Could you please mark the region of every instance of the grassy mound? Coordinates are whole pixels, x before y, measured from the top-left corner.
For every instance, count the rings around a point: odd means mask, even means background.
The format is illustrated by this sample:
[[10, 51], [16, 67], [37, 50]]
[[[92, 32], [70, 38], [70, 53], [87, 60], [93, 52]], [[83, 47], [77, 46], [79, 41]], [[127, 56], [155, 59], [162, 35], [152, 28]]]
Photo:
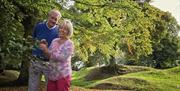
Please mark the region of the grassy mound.
[[91, 69], [85, 77], [86, 80], [89, 81], [94, 80], [98, 80], [107, 78], [120, 75], [124, 74], [135, 73], [135, 72], [148, 71], [153, 70], [153, 68], [138, 66], [123, 66], [121, 65], [120, 67], [119, 65], [117, 70], [118, 74], [113, 73], [110, 67], [109, 69], [108, 66], [107, 66], [92, 68], [92, 71]]
[[101, 81], [96, 83], [91, 86], [91, 88], [99, 89], [108, 90], [106, 89], [115, 90], [123, 90], [138, 91], [155, 91], [159, 88], [154, 87], [156, 86], [147, 81], [142, 79], [134, 78], [130, 78], [116, 77], [112, 77], [112, 78]]
[[[114, 76], [107, 73], [102, 73], [101, 68], [90, 68], [84, 69], [78, 72], [74, 72], [72, 84], [74, 85], [81, 86], [89, 88], [105, 90], [120, 90], [147, 91], [180, 91], [180, 67], [170, 68], [172, 69], [160, 70], [154, 69], [146, 67], [132, 66], [125, 66], [123, 70], [125, 70], [126, 74], [122, 75]], [[89, 78], [87, 80], [87, 77], [91, 77], [91, 81]]]
[[[116, 75], [118, 74], [113, 74], [111, 73], [111, 69], [109, 69], [105, 66], [101, 67], [94, 67], [84, 68], [79, 71], [74, 71], [73, 74], [73, 80], [75, 81], [76, 79], [81, 80], [91, 81], [94, 80], [99, 80], [115, 76]], [[145, 71], [151, 71], [155, 70], [155, 69], [147, 67], [139, 66], [119, 66], [120, 70], [119, 71], [123, 72], [120, 74], [126, 74], [138, 72]]]
[[19, 74], [19, 72], [12, 70], [6, 70], [2, 73], [0, 73], [0, 85], [4, 83], [12, 81], [17, 79]]
[[123, 90], [138, 91], [159, 91], [161, 90], [157, 87], [156, 86], [156, 85], [148, 81], [143, 79], [137, 78], [126, 77], [116, 76], [117, 77], [112, 77], [108, 79], [102, 80], [88, 86], [91, 88], [98, 89], [102, 89], [106, 90], [104, 89], [108, 90], [106, 89], [113, 90]]

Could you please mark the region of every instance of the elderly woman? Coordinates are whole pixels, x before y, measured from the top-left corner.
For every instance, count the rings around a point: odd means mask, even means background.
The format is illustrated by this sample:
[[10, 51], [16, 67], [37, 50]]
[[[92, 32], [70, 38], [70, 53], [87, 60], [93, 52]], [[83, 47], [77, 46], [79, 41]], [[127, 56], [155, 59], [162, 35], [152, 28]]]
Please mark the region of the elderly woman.
[[74, 50], [74, 46], [72, 41], [70, 39], [73, 33], [73, 28], [72, 23], [68, 20], [64, 20], [64, 21], [60, 29], [59, 30], [59, 38], [54, 39], [51, 44], [49, 48], [50, 49], [48, 49], [46, 41], [42, 41], [40, 44], [40, 47], [43, 51], [46, 56], [50, 59], [49, 68], [50, 70], [48, 78], [49, 78], [47, 87], [47, 91], [69, 91], [71, 78], [71, 72], [72, 74], [71, 65], [71, 58]]

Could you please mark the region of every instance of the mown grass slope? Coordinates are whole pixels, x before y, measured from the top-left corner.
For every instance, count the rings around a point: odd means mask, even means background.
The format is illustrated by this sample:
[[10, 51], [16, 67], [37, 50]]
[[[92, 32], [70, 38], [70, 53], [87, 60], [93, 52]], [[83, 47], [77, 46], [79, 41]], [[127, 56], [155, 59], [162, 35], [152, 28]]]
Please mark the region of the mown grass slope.
[[[106, 74], [99, 72], [97, 72], [99, 68], [89, 68], [83, 69], [78, 72], [74, 72], [73, 75], [73, 79], [72, 84], [75, 85], [84, 87], [89, 88], [99, 89], [104, 90], [120, 90], [139, 91], [180, 91], [180, 66], [178, 67], [173, 68], [164, 70], [159, 70], [146, 67], [134, 66], [125, 66], [124, 69], [127, 73], [120, 75], [113, 76], [108, 74], [107, 72]], [[98, 79], [92, 80], [87, 80], [87, 76], [89, 76], [94, 73], [100, 77], [96, 77], [95, 75], [91, 75]], [[99, 74], [104, 74], [102, 75], [98, 75]], [[93, 78], [92, 76], [91, 79]], [[104, 79], [101, 79], [102, 78]]]

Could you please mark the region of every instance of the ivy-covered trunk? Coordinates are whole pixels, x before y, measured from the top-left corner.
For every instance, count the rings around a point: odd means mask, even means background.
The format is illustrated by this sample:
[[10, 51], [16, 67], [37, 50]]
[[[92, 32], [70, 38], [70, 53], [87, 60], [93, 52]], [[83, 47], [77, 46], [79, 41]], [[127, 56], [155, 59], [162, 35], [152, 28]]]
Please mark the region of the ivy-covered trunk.
[[[31, 50], [30, 48], [26, 50], [25, 49], [22, 55], [22, 59], [21, 63], [20, 74], [17, 80], [17, 83], [21, 84], [19, 85], [24, 85], [28, 84], [29, 72], [29, 65], [31, 58]], [[28, 39], [28, 36], [31, 36], [32, 30], [33, 29], [32, 18], [31, 16], [27, 16], [26, 18], [25, 16], [22, 22], [22, 23], [24, 27], [24, 33], [23, 37], [25, 38], [25, 42], [24, 40], [23, 45], [27, 47], [31, 47], [32, 45], [33, 44], [29, 41], [32, 41]], [[30, 42], [30, 44], [26, 43], [29, 42]]]
[[29, 60], [24, 59], [21, 64], [20, 74], [17, 80], [17, 83], [20, 85], [27, 85], [28, 83], [29, 73], [28, 75], [29, 71], [28, 72], [29, 64]]

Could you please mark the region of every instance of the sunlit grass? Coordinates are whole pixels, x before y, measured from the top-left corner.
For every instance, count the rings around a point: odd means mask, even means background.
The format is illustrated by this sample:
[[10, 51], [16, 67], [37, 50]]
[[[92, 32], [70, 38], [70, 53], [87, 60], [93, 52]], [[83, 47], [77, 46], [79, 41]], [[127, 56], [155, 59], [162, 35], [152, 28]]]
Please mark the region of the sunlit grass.
[[[149, 68], [152, 70], [147, 71], [132, 73], [127, 74], [113, 77], [110, 77], [106, 79], [93, 81], [87, 81], [84, 79], [85, 75], [87, 75], [88, 72], [85, 70], [79, 72], [75, 72], [73, 76], [76, 79], [73, 79], [73, 85], [76, 85], [91, 88], [98, 88], [101, 86], [105, 85], [105, 87], [103, 88], [109, 89], [113, 88], [113, 86], [117, 88], [118, 89], [134, 90], [141, 91], [180, 91], [180, 67], [176, 67], [174, 68], [163, 70], [158, 70]], [[108, 87], [109, 84], [112, 87]], [[89, 71], [91, 70], [87, 70]]]

